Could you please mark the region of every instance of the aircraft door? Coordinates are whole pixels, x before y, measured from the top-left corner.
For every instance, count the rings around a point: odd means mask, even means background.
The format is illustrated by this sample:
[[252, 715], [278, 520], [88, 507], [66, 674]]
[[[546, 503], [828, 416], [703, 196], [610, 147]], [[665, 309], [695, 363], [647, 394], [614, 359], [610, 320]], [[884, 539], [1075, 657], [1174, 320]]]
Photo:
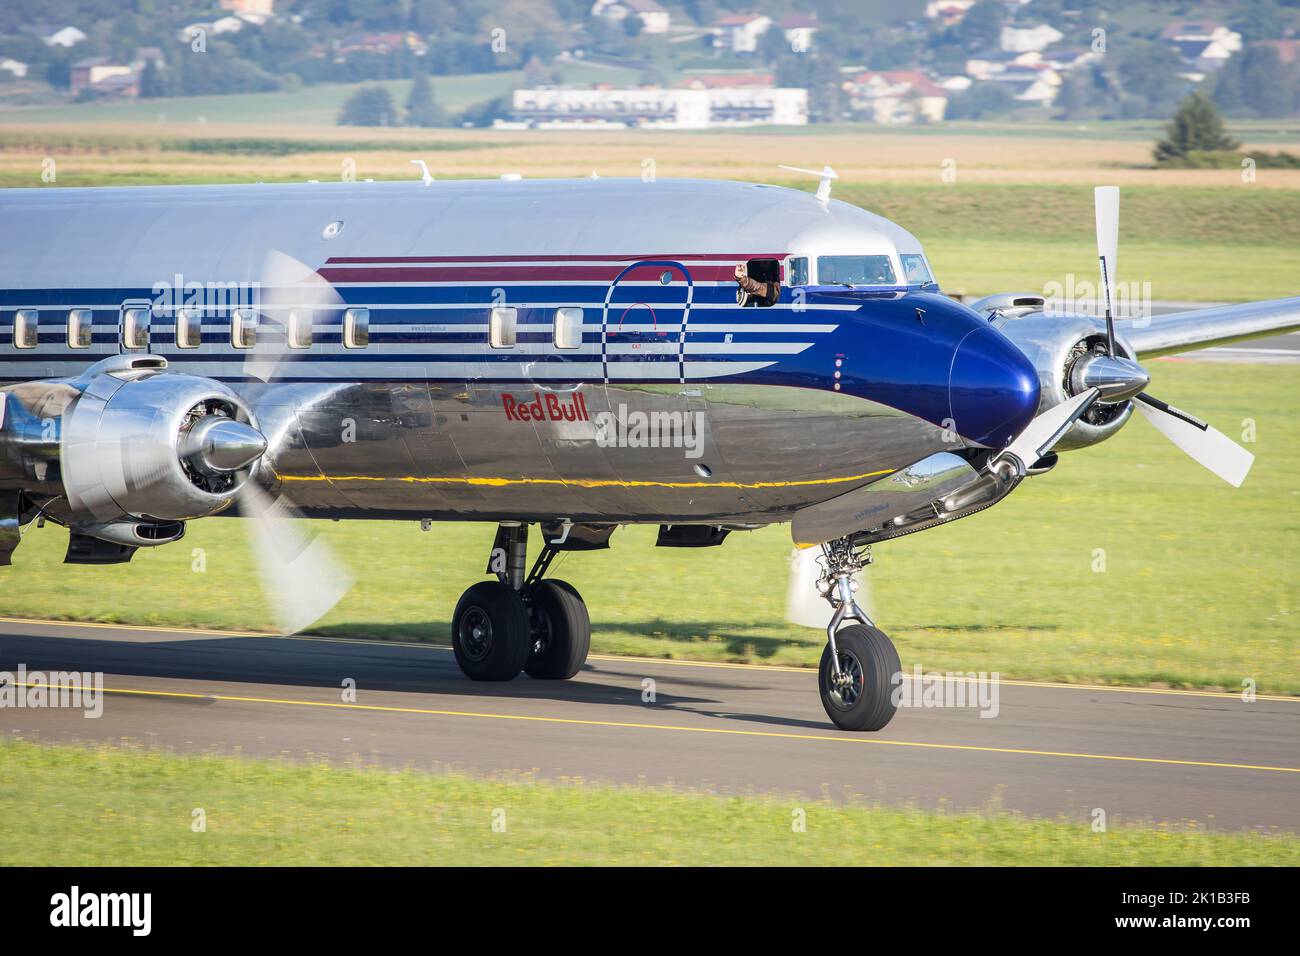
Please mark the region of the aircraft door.
[[672, 382], [682, 382], [684, 369], [683, 352], [685, 332], [693, 295], [693, 282], [689, 271], [679, 262], [651, 260], [628, 265], [613, 281], [607, 293], [602, 318], [602, 367], [605, 384], [623, 381], [650, 380]]

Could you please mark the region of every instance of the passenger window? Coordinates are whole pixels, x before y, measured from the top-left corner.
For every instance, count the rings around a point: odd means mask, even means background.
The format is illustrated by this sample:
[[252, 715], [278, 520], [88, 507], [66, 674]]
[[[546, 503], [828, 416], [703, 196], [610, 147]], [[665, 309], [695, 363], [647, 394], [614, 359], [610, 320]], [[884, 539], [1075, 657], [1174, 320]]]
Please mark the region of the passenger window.
[[344, 332], [343, 339], [345, 347], [354, 349], [367, 347], [369, 340], [369, 324], [368, 309], [346, 309], [344, 317]]
[[575, 307], [557, 308], [554, 325], [554, 343], [557, 348], [564, 349], [575, 349], [581, 346], [583, 338], [583, 309]]
[[38, 311], [34, 309], [20, 309], [15, 313], [14, 328], [14, 343], [17, 348], [24, 349], [31, 349], [36, 347], [38, 338]]
[[149, 319], [151, 310], [147, 307], [130, 307], [123, 310], [122, 339], [122, 347], [128, 350], [142, 350], [148, 347]]
[[231, 319], [231, 342], [233, 347], [239, 349], [248, 349], [255, 346], [257, 339], [258, 317], [255, 311], [250, 309], [237, 309], [232, 312]]
[[288, 317], [287, 340], [290, 348], [299, 349], [309, 348], [312, 344], [313, 339], [312, 314], [310, 310], [291, 310]]
[[92, 311], [85, 309], [74, 309], [69, 311], [67, 331], [67, 342], [69, 347], [75, 349], [88, 349], [92, 342], [93, 326]]
[[493, 308], [491, 312], [489, 332], [490, 336], [490, 343], [493, 348], [513, 348], [516, 343], [517, 309], [510, 307]]
[[804, 286], [809, 284], [809, 261], [807, 257], [795, 257], [790, 259], [789, 276], [790, 274], [789, 284], [792, 286]]
[[176, 316], [175, 337], [177, 347], [184, 349], [197, 348], [201, 341], [202, 325], [202, 313], [196, 309], [186, 308], [179, 311]]

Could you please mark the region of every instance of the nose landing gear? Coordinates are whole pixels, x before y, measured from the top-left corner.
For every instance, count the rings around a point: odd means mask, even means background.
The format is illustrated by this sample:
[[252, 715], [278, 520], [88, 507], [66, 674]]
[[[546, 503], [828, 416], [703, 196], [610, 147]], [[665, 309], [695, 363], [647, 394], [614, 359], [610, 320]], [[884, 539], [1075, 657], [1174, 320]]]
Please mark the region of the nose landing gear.
[[[824, 565], [818, 588], [835, 610], [826, 631], [828, 640], [819, 665], [819, 688], [824, 710], [839, 729], [855, 731], [876, 731], [886, 726], [897, 710], [893, 692], [901, 675], [901, 665], [896, 649], [888, 637], [874, 625], [856, 601], [854, 575], [871, 562], [870, 548], [855, 549], [847, 537], [823, 544]], [[860, 623], [840, 627], [849, 618]]]
[[456, 661], [467, 678], [484, 681], [509, 681], [523, 671], [535, 679], [569, 679], [577, 673], [586, 659], [590, 644], [590, 617], [578, 590], [564, 581], [542, 578], [558, 550], [548, 541], [525, 578], [527, 524], [503, 523], [499, 528], [487, 569], [499, 580], [479, 582], [463, 592], [452, 619], [452, 643]]

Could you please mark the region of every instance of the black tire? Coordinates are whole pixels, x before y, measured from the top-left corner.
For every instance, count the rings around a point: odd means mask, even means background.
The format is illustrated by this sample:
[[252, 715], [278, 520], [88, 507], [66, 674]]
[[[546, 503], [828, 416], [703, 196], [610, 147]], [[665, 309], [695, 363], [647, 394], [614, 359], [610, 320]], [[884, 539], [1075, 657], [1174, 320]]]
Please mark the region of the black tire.
[[471, 586], [460, 598], [453, 616], [452, 627], [452, 644], [456, 660], [463, 673], [472, 680], [487, 681], [508, 681], [517, 676], [522, 669], [531, 647], [529, 636], [528, 613], [521, 597], [509, 586], [498, 581], [485, 581]]
[[534, 679], [565, 680], [577, 675], [589, 652], [591, 630], [588, 610], [575, 588], [563, 581], [545, 578], [534, 586], [529, 596], [530, 652], [523, 669]]
[[834, 724], [841, 729], [852, 731], [877, 731], [885, 727], [894, 716], [896, 709], [893, 694], [901, 667], [897, 650], [887, 636], [877, 628], [856, 624], [841, 628], [835, 635], [842, 673], [849, 675], [852, 681], [842, 688], [835, 685], [829, 644], [824, 650], [819, 669], [819, 686], [824, 709]]

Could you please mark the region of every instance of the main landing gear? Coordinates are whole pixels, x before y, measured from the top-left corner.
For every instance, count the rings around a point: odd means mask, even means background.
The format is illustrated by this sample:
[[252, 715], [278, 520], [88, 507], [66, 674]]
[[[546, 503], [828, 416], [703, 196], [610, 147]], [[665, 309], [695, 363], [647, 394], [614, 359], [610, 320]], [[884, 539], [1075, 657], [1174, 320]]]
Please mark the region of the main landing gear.
[[583, 665], [589, 652], [591, 628], [587, 609], [576, 588], [564, 581], [542, 578], [558, 550], [549, 540], [525, 577], [528, 525], [521, 523], [504, 523], [499, 527], [487, 571], [497, 575], [497, 580], [477, 583], [465, 591], [458, 603], [452, 619], [452, 643], [456, 661], [465, 675], [473, 680], [510, 681], [522, 671], [537, 679], [570, 679]]
[[[854, 575], [871, 562], [870, 547], [854, 548], [847, 537], [822, 544], [824, 559], [818, 589], [835, 610], [827, 629], [828, 642], [819, 665], [819, 689], [825, 711], [838, 728], [853, 731], [877, 731], [886, 726], [897, 711], [893, 691], [901, 677], [901, 667], [897, 650], [887, 636], [875, 626], [856, 602]], [[851, 618], [860, 623], [841, 627], [844, 621]]]

